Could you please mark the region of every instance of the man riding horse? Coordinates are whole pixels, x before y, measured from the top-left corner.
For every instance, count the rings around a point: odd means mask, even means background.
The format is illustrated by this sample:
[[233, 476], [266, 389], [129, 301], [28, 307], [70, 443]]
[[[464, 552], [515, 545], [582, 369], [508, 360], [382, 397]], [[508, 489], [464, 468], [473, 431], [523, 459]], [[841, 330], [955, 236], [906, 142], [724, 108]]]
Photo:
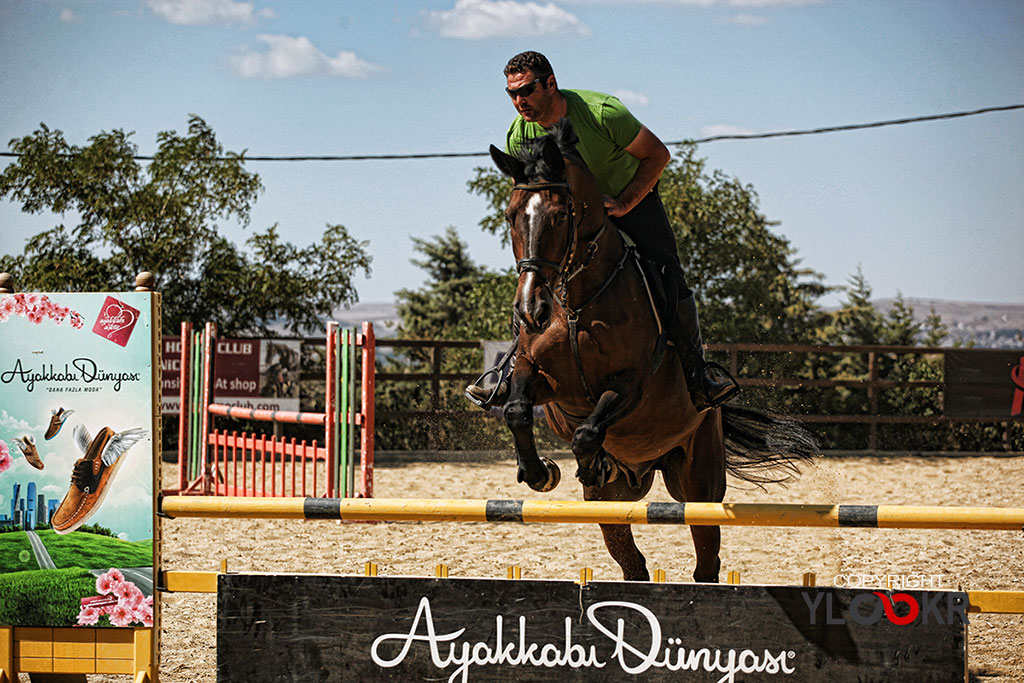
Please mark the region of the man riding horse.
[[[705, 361], [695, 299], [685, 280], [678, 257], [674, 235], [657, 189], [660, 176], [670, 159], [669, 149], [645, 126], [640, 123], [616, 97], [591, 91], [559, 89], [552, 67], [544, 55], [529, 50], [513, 57], [506, 66], [507, 92], [519, 114], [509, 128], [506, 138], [506, 151], [514, 156], [525, 141], [542, 135], [563, 117], [569, 119], [579, 140], [577, 149], [598, 182], [608, 216], [616, 227], [631, 239], [655, 276], [654, 287], [660, 291], [665, 332], [679, 356], [694, 407], [700, 412], [720, 405], [737, 394], [739, 387], [731, 377], [723, 376]], [[465, 389], [468, 399], [485, 408], [507, 401], [516, 345], [516, 341], [497, 364]], [[514, 336], [519, 337], [519, 321], [514, 322]]]

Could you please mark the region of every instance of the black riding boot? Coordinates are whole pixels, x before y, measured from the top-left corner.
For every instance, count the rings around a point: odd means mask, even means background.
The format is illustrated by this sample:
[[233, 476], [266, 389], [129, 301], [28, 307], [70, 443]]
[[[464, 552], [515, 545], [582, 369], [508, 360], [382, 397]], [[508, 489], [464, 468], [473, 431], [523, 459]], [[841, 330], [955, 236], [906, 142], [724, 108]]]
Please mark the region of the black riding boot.
[[[519, 328], [518, 319], [513, 323], [513, 340], [510, 346], [492, 367], [487, 370], [471, 384], [466, 387], [464, 391], [465, 396], [472, 402], [485, 410], [495, 406], [502, 406], [508, 400], [510, 389], [510, 380], [515, 361], [518, 342]], [[493, 377], [493, 382], [487, 381]]]
[[680, 359], [692, 401], [698, 412], [717, 407], [733, 397], [739, 392], [739, 386], [735, 379], [718, 363], [705, 361], [696, 304], [692, 295], [679, 301], [675, 322], [670, 333]]

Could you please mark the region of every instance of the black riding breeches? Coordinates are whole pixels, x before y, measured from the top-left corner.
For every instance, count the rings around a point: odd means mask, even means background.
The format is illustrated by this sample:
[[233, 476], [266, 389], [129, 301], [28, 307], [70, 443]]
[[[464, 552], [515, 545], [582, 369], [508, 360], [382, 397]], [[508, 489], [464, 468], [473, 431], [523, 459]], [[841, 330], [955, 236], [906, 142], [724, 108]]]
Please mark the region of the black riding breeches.
[[619, 217], [611, 217], [612, 223], [620, 230], [626, 233], [636, 245], [640, 255], [658, 264], [673, 268], [677, 273], [679, 289], [678, 298], [683, 300], [692, 294], [682, 272], [673, 231], [658, 192], [658, 184], [628, 213]]

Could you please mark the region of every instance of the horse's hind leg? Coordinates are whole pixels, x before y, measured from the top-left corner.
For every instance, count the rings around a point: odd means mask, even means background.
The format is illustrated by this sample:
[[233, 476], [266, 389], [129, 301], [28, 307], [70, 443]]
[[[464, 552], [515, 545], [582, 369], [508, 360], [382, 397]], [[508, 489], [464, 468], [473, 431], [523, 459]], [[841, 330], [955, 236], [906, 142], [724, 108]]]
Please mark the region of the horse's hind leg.
[[[691, 444], [692, 453], [689, 458], [683, 448], [677, 447], [664, 457], [662, 471], [667, 490], [674, 499], [681, 502], [722, 502], [726, 488], [724, 443], [721, 434], [720, 410], [712, 410], [707, 413]], [[694, 525], [690, 527], [696, 553], [697, 563], [693, 576], [696, 582], [718, 583], [720, 569], [721, 530], [719, 526], [700, 526]]]
[[[599, 524], [606, 547], [612, 557], [622, 569], [624, 581], [649, 581], [650, 577], [645, 558], [637, 547], [629, 524]], [[584, 487], [584, 499], [588, 501], [636, 501], [644, 497], [649, 491], [653, 482], [654, 473], [650, 472], [643, 479], [638, 487], [632, 487], [627, 484], [625, 475], [601, 487]]]

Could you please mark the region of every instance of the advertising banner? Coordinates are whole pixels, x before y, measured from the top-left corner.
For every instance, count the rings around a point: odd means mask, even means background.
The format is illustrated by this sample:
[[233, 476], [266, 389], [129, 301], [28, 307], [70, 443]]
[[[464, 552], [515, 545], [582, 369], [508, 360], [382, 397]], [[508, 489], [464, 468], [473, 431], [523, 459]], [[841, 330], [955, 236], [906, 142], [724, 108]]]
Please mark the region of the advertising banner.
[[967, 593], [948, 591], [877, 591], [860, 589], [597, 581], [582, 586], [572, 581], [246, 574], [223, 574], [218, 577], [217, 670], [221, 683], [261, 680], [316, 681], [578, 681], [582, 682], [638, 680], [719, 682], [760, 681], [877, 681], [962, 682], [966, 656]]
[[153, 470], [156, 429], [154, 399], [155, 339], [159, 334], [159, 298], [154, 293], [106, 293], [0, 294], [0, 624], [19, 626], [152, 626], [154, 549]]
[[963, 350], [945, 352], [945, 362], [944, 411], [947, 418], [963, 418], [1024, 419], [1024, 351]]
[[[259, 339], [217, 339], [214, 360], [215, 381], [213, 389], [212, 402], [227, 405], [266, 410], [298, 411], [301, 351], [301, 340]], [[181, 346], [180, 337], [169, 336], [163, 338], [163, 357], [161, 370], [162, 400], [163, 415], [178, 415], [180, 408], [180, 362]]]

